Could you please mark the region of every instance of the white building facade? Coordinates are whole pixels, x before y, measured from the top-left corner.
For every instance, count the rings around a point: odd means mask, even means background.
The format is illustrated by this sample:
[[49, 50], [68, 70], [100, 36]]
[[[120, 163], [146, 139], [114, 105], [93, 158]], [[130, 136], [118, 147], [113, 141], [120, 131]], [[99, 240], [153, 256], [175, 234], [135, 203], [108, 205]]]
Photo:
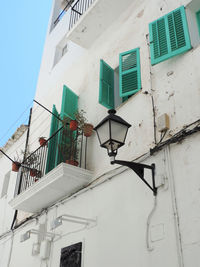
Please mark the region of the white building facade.
[[[54, 0], [52, 8], [34, 103], [28, 128], [23, 128], [17, 138], [2, 150], [13, 159], [16, 151], [25, 150], [25, 156], [21, 159], [19, 173], [11, 171], [10, 162], [3, 154], [0, 159], [1, 170], [0, 191], [0, 266], [5, 267], [32, 266], [101, 267], [139, 266], [144, 267], [183, 267], [200, 266], [200, 169], [199, 165], [200, 139], [200, 74], [198, 69], [200, 60], [200, 0], [144, 0], [82, 0], [68, 1]], [[132, 169], [117, 164], [111, 165], [106, 150], [101, 148], [95, 131], [87, 138], [81, 131], [73, 132], [67, 128], [67, 136], [62, 122], [66, 117], [68, 123], [76, 117], [77, 111], [84, 110], [88, 122], [95, 126], [106, 116], [109, 109], [115, 109], [118, 115], [132, 125], [127, 134], [125, 145], [119, 149], [116, 159], [131, 161], [149, 165], [155, 163], [155, 185], [157, 189], [156, 197]], [[35, 141], [40, 137], [42, 132], [48, 141], [41, 146]], [[151, 186], [151, 172], [145, 169], [144, 177]], [[69, 165], [69, 160], [76, 160], [78, 166]]]

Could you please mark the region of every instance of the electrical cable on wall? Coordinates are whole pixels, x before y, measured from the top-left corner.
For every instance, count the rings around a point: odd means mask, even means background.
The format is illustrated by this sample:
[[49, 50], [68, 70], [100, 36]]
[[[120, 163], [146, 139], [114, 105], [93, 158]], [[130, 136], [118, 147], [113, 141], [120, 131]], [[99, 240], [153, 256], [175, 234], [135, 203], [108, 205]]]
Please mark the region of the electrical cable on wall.
[[148, 48], [149, 60], [150, 76], [150, 85], [151, 89], [150, 87], [151, 92], [150, 94], [151, 98], [153, 115], [153, 122], [154, 136], [154, 140], [155, 144], [157, 144], [156, 129], [156, 113], [155, 109], [154, 98], [152, 93], [154, 90], [153, 91], [152, 78], [152, 69], [151, 64], [150, 49], [149, 38], [149, 34], [146, 35], [146, 40]]
[[[188, 136], [189, 136], [200, 131], [200, 120], [198, 120], [186, 126], [178, 132], [172, 136], [172, 137], [161, 143], [156, 145], [154, 148], [150, 149], [150, 152], [152, 156], [155, 152], [156, 152], [160, 150], [166, 146], [170, 144], [181, 142], [183, 140]], [[192, 128], [194, 129], [187, 129], [196, 123], [198, 123], [197, 125]]]
[[147, 220], [146, 233], [146, 243], [147, 249], [148, 251], [152, 251], [154, 248], [154, 247], [150, 245], [150, 236], [149, 238], [150, 234], [149, 232], [150, 228], [150, 222], [153, 215], [156, 209], [157, 205], [157, 196], [154, 196], [154, 204], [152, 209], [148, 216]]

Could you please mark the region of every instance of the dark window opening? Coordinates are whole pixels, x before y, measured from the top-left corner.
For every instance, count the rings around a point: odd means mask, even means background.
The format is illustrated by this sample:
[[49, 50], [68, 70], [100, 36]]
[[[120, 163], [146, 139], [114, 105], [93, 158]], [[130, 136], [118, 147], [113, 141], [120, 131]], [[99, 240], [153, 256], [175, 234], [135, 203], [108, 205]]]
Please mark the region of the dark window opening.
[[82, 251], [82, 243], [80, 242], [67, 247], [61, 249], [60, 266], [61, 267], [81, 267]]

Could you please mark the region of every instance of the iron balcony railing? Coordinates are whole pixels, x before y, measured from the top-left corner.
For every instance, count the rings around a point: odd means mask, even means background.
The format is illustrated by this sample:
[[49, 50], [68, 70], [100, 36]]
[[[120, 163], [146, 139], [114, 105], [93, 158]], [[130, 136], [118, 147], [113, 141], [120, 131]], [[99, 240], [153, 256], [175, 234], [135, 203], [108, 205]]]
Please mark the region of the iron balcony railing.
[[95, 0], [76, 0], [78, 1], [70, 0], [72, 1], [68, 1], [66, 6], [65, 7], [59, 15], [54, 22], [54, 28], [62, 18], [66, 12], [71, 6], [71, 12], [69, 26], [69, 30], [73, 27], [75, 23], [79, 20], [80, 16], [84, 14], [90, 6]]
[[39, 147], [24, 160], [21, 165], [20, 171], [18, 174], [19, 183], [18, 194], [24, 191], [38, 181], [50, 171], [62, 162], [77, 166], [86, 169], [87, 145], [87, 137], [84, 137], [83, 132], [79, 130], [75, 131], [71, 131], [69, 127], [62, 127], [57, 131], [47, 140], [45, 144]]
[[56, 26], [59, 21], [60, 21], [66, 12], [71, 6], [71, 4], [75, 1], [73, 0], [69, 0], [66, 5], [61, 12], [54, 22], [54, 28]]
[[77, 0], [73, 6], [72, 5], [71, 12], [69, 27], [69, 31], [79, 19], [81, 15], [83, 15], [90, 6], [95, 0]]

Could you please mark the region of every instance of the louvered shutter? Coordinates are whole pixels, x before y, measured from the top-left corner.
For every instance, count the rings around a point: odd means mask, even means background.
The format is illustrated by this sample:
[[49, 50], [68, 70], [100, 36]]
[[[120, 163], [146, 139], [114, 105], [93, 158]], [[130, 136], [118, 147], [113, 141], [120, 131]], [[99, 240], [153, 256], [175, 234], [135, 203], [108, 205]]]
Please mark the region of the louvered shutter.
[[151, 64], [154, 65], [158, 63], [168, 59], [172, 57], [187, 51], [191, 48], [191, 44], [189, 34], [185, 10], [184, 6], [181, 7], [171, 12], [159, 19], [149, 24], [149, 33], [151, 60]]
[[[55, 154], [56, 156], [57, 146], [57, 135], [54, 136], [54, 137], [49, 140], [48, 145], [47, 161], [46, 166], [46, 173], [47, 173], [53, 169], [56, 165], [55, 158], [56, 160]], [[59, 128], [59, 121], [56, 117], [52, 115], [51, 121], [50, 134], [50, 138]], [[55, 106], [54, 104], [53, 106], [52, 113], [56, 115], [56, 116], [60, 116], [59, 115]]]
[[119, 56], [119, 83], [120, 97], [124, 97], [132, 95], [137, 92], [141, 89], [141, 79], [140, 64], [140, 60], [139, 47], [135, 49], [121, 53]]
[[102, 60], [100, 60], [100, 74], [99, 93], [99, 103], [109, 109], [113, 109], [114, 107], [114, 71], [107, 63]]
[[66, 86], [64, 84], [63, 88], [62, 103], [61, 107], [61, 111], [60, 115], [62, 119], [65, 117], [70, 117], [68, 118], [73, 119], [75, 118], [74, 116], [76, 112], [78, 109], [78, 96], [71, 90]]
[[[62, 100], [61, 111], [60, 115], [61, 119], [64, 119], [66, 117], [71, 119], [75, 119], [75, 114], [78, 109], [78, 96], [71, 90], [66, 86], [64, 84], [63, 91]], [[62, 150], [63, 146], [68, 144], [69, 142], [70, 144], [70, 139], [68, 135], [67, 137], [66, 131], [69, 131], [68, 133], [73, 135], [73, 138], [77, 137], [75, 132], [71, 133], [71, 130], [68, 128], [70, 127], [65, 127], [63, 131], [60, 132], [59, 131], [58, 138], [58, 148], [56, 152], [56, 166], [60, 163], [65, 161], [66, 160], [63, 154]], [[62, 122], [59, 122], [59, 127], [62, 127]], [[64, 130], [65, 131], [64, 134], [63, 133]]]

